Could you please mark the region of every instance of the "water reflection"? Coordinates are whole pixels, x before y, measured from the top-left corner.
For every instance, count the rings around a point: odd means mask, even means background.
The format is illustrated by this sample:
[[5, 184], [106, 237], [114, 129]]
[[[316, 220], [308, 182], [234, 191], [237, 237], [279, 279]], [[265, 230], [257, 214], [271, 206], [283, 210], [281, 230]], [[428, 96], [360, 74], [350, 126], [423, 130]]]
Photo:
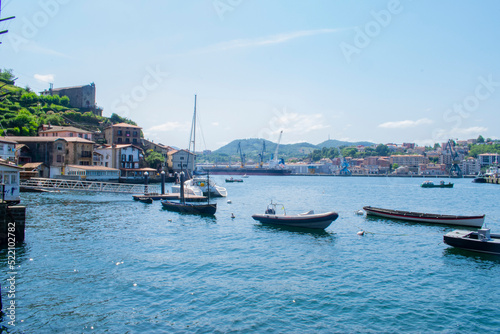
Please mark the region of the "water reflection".
[[472, 251], [454, 247], [447, 247], [443, 252], [443, 257], [453, 258], [457, 258], [473, 260], [474, 262], [483, 264], [488, 263], [500, 264], [500, 256], [498, 255], [484, 253]]

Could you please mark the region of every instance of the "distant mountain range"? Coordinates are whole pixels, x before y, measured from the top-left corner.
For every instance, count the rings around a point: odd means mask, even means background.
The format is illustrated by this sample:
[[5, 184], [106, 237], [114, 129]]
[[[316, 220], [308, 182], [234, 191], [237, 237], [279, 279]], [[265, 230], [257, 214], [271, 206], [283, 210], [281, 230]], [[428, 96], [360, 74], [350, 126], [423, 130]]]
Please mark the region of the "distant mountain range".
[[[273, 157], [276, 150], [277, 144], [265, 139], [250, 138], [252, 139], [237, 139], [222, 147], [212, 152], [211, 157], [208, 159], [216, 158], [220, 161], [223, 161], [231, 157], [238, 161], [240, 160], [240, 153], [238, 149], [239, 144], [241, 146], [241, 150], [247, 160], [259, 161], [259, 154], [261, 154], [264, 148], [264, 161], [268, 161]], [[302, 158], [318, 149], [336, 147], [346, 147], [362, 145], [365, 146], [370, 146], [375, 144], [373, 143], [365, 141], [359, 142], [351, 142], [335, 140], [328, 140], [316, 145], [304, 142], [303, 143], [287, 144], [280, 144], [279, 149], [278, 156], [285, 159], [296, 158]]]

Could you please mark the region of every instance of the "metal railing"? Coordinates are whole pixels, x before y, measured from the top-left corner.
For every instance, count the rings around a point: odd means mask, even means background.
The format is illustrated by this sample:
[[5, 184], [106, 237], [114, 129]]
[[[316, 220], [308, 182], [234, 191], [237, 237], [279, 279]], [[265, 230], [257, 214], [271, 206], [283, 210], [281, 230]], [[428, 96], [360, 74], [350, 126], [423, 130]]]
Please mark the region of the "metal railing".
[[69, 180], [44, 178], [43, 178], [33, 178], [21, 182], [20, 186], [29, 189], [58, 190], [88, 191], [95, 192], [133, 193], [159, 193], [160, 189], [159, 185], [130, 184], [124, 183], [114, 183], [95, 181]]

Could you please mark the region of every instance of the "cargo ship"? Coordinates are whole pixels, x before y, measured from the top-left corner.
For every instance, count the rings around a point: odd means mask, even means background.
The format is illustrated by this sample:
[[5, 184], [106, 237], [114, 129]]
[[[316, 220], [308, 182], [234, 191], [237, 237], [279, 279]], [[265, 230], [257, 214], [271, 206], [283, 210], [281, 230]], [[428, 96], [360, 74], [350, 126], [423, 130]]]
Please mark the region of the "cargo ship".
[[272, 168], [265, 166], [261, 167], [255, 166], [247, 166], [243, 167], [227, 165], [225, 166], [217, 165], [219, 166], [211, 165], [198, 165], [197, 168], [196, 173], [208, 172], [212, 175], [257, 175], [280, 176], [285, 176], [291, 174], [291, 170], [285, 167], [278, 167]]

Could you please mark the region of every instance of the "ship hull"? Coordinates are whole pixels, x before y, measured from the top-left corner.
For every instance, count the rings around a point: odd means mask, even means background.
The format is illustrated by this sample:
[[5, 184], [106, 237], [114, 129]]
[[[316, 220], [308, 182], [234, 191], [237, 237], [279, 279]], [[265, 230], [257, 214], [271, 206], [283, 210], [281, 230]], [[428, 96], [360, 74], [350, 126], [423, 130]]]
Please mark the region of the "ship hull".
[[282, 176], [291, 175], [291, 170], [285, 169], [279, 169], [257, 168], [245, 168], [223, 167], [203, 167], [203, 171], [208, 171], [212, 175], [257, 175], [278, 176]]

